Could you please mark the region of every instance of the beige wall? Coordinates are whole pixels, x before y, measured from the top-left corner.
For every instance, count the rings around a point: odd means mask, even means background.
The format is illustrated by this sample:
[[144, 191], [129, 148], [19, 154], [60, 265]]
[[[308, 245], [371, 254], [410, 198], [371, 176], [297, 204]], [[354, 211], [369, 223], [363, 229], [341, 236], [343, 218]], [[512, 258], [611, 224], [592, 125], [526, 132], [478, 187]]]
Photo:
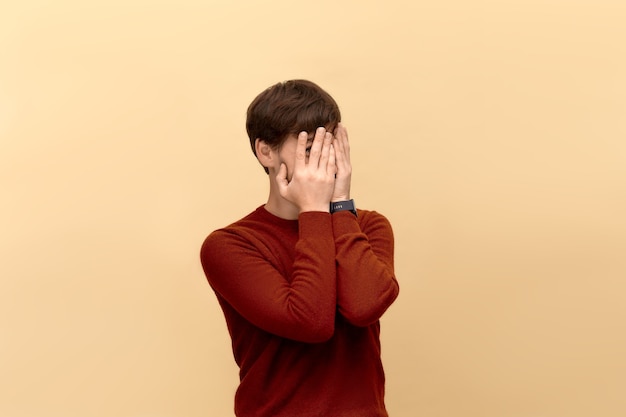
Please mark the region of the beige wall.
[[620, 0], [578, 1], [290, 1], [43, 1], [5, 2], [0, 7], [0, 192], [0, 415], [4, 417], [137, 417], [230, 416], [237, 377], [221, 312], [197, 261], [199, 246], [208, 232], [235, 220], [265, 201], [267, 180], [248, 149], [243, 117], [249, 101], [266, 86], [286, 78], [310, 78], [325, 87], [339, 102], [351, 135], [354, 164], [354, 197], [360, 206], [384, 212], [395, 227], [401, 296], [383, 320], [383, 348], [388, 378], [387, 401], [392, 417], [614, 417], [626, 415], [626, 24], [626, 3]]

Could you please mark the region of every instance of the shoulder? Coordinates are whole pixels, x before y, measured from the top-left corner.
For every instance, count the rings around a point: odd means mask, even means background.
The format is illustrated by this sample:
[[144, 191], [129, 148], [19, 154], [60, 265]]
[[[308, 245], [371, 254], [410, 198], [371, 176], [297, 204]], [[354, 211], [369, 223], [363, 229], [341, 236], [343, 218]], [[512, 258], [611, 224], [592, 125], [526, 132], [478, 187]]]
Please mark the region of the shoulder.
[[201, 247], [201, 256], [203, 260], [212, 257], [227, 255], [227, 253], [245, 246], [249, 246], [249, 242], [253, 239], [254, 231], [259, 228], [254, 225], [260, 223], [256, 218], [257, 209], [251, 213], [231, 224], [213, 231], [204, 240]]

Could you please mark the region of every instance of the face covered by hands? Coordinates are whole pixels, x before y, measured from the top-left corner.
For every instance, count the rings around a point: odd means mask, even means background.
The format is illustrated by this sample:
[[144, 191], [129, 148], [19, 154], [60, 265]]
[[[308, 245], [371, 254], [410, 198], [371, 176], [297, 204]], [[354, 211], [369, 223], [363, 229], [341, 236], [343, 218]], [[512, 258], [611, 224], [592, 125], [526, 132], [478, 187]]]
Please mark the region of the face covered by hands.
[[329, 211], [330, 202], [349, 200], [350, 196], [351, 173], [350, 154], [347, 131], [340, 123], [334, 131], [334, 136], [323, 127], [319, 127], [316, 131], [310, 147], [306, 147], [310, 140], [307, 132], [301, 132], [297, 138], [293, 167], [293, 172], [289, 172], [288, 164], [282, 162], [276, 178], [281, 196], [296, 205], [300, 211]]

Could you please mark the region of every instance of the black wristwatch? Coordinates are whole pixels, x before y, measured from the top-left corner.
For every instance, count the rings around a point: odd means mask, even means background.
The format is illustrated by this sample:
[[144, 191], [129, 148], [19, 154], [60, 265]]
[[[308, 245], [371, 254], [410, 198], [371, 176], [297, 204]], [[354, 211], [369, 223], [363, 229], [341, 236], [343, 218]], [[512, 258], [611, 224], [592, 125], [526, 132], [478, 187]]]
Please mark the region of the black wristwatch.
[[331, 202], [330, 207], [330, 212], [331, 214], [336, 212], [343, 211], [348, 211], [352, 212], [355, 216], [357, 216], [356, 205], [355, 207], [354, 201], [353, 199], [345, 201]]

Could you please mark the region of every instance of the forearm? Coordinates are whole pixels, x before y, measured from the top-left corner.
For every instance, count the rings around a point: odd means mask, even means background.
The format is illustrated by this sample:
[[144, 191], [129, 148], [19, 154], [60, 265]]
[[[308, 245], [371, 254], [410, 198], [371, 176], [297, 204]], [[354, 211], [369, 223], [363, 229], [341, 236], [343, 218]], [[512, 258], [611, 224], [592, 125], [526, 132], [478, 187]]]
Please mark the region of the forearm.
[[397, 297], [399, 290], [393, 267], [393, 235], [391, 227], [385, 218], [377, 214], [370, 213], [362, 229], [357, 219], [349, 212], [333, 214], [333, 231], [335, 238], [337, 269], [337, 303], [341, 314], [349, 321], [356, 325], [365, 326], [377, 321]]

